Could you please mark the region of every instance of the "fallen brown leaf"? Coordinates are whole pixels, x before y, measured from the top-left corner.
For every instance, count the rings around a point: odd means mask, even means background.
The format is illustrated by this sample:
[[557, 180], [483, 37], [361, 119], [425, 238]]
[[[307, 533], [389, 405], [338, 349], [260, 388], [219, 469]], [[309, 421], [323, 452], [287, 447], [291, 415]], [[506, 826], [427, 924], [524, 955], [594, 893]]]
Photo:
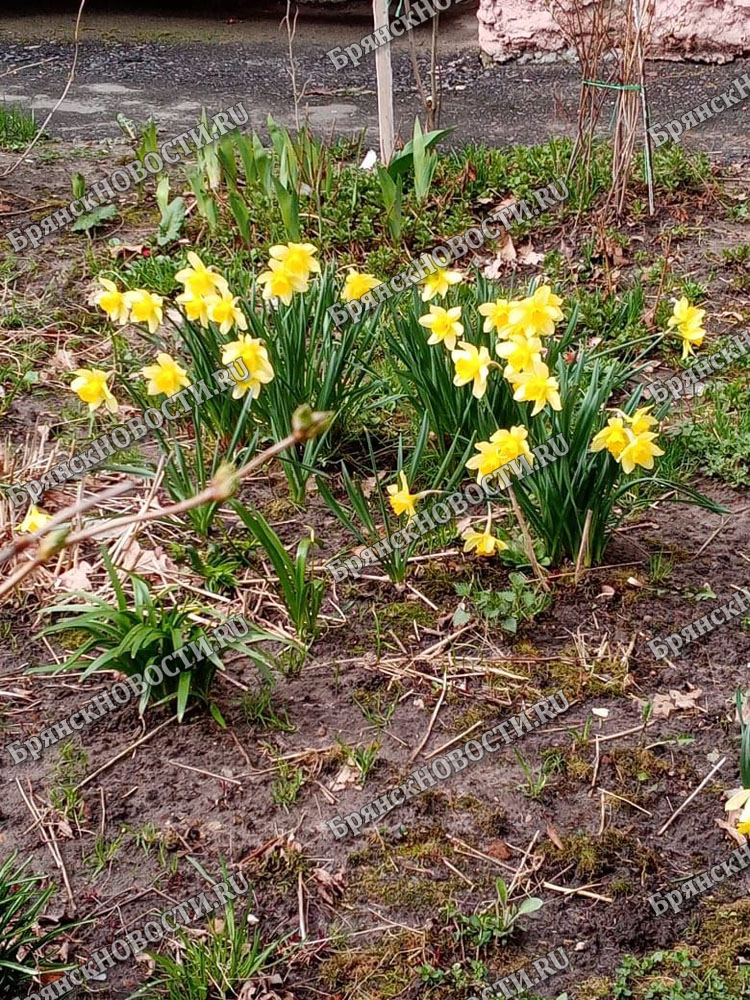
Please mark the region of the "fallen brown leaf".
[[93, 570], [93, 566], [83, 559], [78, 565], [64, 572], [56, 579], [55, 584], [56, 589], [68, 591], [78, 590], [89, 591], [93, 588], [88, 574]]
[[[667, 718], [675, 711], [695, 709], [697, 701], [703, 693], [702, 689], [695, 688], [688, 692], [681, 692], [675, 689], [670, 690], [668, 694], [655, 694], [651, 699], [654, 718]], [[641, 701], [642, 705], [646, 703]]]
[[551, 824], [547, 824], [546, 831], [550, 840], [558, 850], [563, 851], [564, 846], [557, 833], [555, 827]]
[[544, 260], [545, 255], [533, 249], [531, 242], [519, 248], [517, 252], [518, 263], [525, 266], [536, 266]]
[[725, 830], [735, 841], [740, 846], [744, 846], [746, 839], [743, 835], [738, 832], [735, 826], [725, 820], [715, 819], [714, 822], [720, 828]]
[[330, 787], [330, 792], [336, 792], [341, 791], [348, 787], [357, 785], [360, 778], [360, 774], [358, 770], [348, 764], [344, 764]]
[[487, 847], [487, 854], [500, 860], [508, 860], [511, 856], [512, 853], [509, 847], [505, 841], [501, 839], [497, 839], [490, 842]]
[[313, 870], [312, 875], [316, 883], [318, 893], [323, 900], [330, 905], [333, 905], [338, 898], [343, 896], [346, 886], [346, 880], [343, 867], [333, 874], [320, 867]]

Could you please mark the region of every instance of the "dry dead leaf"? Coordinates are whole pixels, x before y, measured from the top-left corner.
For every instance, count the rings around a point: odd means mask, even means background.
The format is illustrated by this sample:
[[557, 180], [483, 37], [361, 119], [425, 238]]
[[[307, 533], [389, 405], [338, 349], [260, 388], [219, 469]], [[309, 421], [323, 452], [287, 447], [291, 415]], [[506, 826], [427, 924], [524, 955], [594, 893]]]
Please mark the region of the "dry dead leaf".
[[494, 259], [483, 269], [483, 273], [489, 280], [497, 280], [504, 273], [506, 264], [513, 263], [516, 259], [516, 251], [510, 235], [506, 233], [504, 242], [500, 247]]
[[511, 850], [505, 841], [501, 839], [497, 839], [490, 842], [487, 847], [487, 854], [500, 860], [508, 860], [512, 854]]
[[600, 598], [608, 600], [615, 596], [616, 592], [612, 586], [608, 585], [602, 585], [599, 595], [596, 595]]
[[93, 571], [93, 566], [83, 559], [79, 564], [66, 571], [58, 576], [55, 582], [56, 589], [68, 591], [79, 590], [88, 591], [92, 590], [92, 586], [89, 575]]
[[725, 830], [735, 841], [740, 846], [744, 846], [746, 839], [743, 835], [738, 832], [735, 826], [725, 820], [715, 819], [714, 822], [720, 828]]
[[356, 786], [360, 778], [360, 774], [358, 770], [348, 764], [344, 764], [330, 787], [330, 792], [339, 792], [351, 786]]
[[135, 256], [142, 256], [145, 248], [145, 244], [129, 244], [123, 243], [108, 247], [110, 253], [113, 258], [121, 257], [125, 260], [129, 259]]
[[120, 564], [124, 570], [136, 571], [141, 575], [154, 574], [160, 576], [173, 576], [177, 574], [177, 566], [165, 553], [163, 547], [159, 546], [152, 550], [143, 549], [135, 538], [128, 543], [122, 555]]
[[544, 260], [545, 254], [535, 251], [530, 243], [518, 248], [517, 255], [518, 263], [525, 266], [536, 266]]
[[62, 348], [54, 352], [55, 353], [49, 358], [48, 367], [57, 371], [68, 373], [75, 371], [78, 366], [72, 353], [65, 348]]
[[565, 848], [557, 833], [555, 827], [551, 824], [547, 824], [546, 829], [547, 834], [550, 840], [557, 849], [561, 851]]
[[279, 974], [275, 973], [270, 975], [259, 977], [245, 983], [239, 993], [238, 1000], [294, 1000], [293, 994], [286, 990], [278, 991], [274, 987], [282, 987], [283, 981]]
[[695, 688], [688, 692], [681, 692], [675, 689], [670, 690], [668, 694], [655, 694], [651, 700], [653, 708], [653, 718], [667, 718], [676, 711], [695, 709], [697, 701], [703, 693], [702, 689]]
[[346, 881], [343, 868], [332, 874], [325, 869], [320, 867], [313, 870], [312, 875], [316, 883], [316, 887], [319, 895], [328, 905], [333, 905], [339, 897], [343, 896], [346, 886]]

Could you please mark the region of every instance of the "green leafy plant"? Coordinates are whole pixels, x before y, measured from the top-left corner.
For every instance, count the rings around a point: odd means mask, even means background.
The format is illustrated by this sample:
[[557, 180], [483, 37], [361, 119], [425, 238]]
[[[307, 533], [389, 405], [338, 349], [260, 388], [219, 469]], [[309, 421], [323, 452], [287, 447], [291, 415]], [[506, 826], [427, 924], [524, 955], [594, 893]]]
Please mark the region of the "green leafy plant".
[[100, 834], [96, 834], [91, 854], [84, 859], [84, 863], [91, 869], [92, 877], [95, 878], [110, 866], [111, 861], [115, 858], [121, 847], [124, 839], [124, 835], [122, 833], [112, 840], [108, 840]]
[[726, 974], [693, 956], [688, 948], [681, 947], [669, 952], [659, 951], [643, 957], [625, 956], [616, 972], [611, 992], [612, 1000], [629, 1000], [636, 996], [646, 997], [650, 1000], [734, 1000], [744, 994], [747, 978], [740, 965], [738, 972]]
[[[140, 126], [140, 139], [135, 150], [137, 159], [145, 169], [144, 159], [150, 153], [155, 153], [159, 157], [159, 146], [157, 128], [156, 122], [150, 117], [148, 121]], [[137, 188], [141, 195], [145, 184], [145, 176], [144, 179], [138, 182]], [[125, 124], [124, 120], [118, 118], [118, 122], [122, 128]]]
[[160, 220], [157, 235], [157, 242], [160, 247], [173, 242], [180, 236], [186, 217], [185, 204], [184, 200], [180, 195], [169, 201], [170, 184], [169, 177], [165, 175], [159, 180], [156, 190], [156, 200], [160, 213]]
[[291, 449], [280, 457], [295, 502], [303, 502], [308, 479], [313, 472], [322, 472], [352, 429], [368, 421], [370, 415], [383, 401], [383, 380], [376, 374], [372, 363], [379, 344], [377, 310], [357, 324], [348, 324], [341, 330], [335, 328], [326, 311], [339, 299], [339, 286], [330, 269], [313, 282], [307, 294], [295, 296], [288, 308], [272, 309], [251, 298], [247, 312], [249, 327], [255, 337], [264, 337], [275, 374], [256, 402], [257, 411], [275, 441], [286, 435], [295, 408], [302, 402], [308, 402], [312, 409], [333, 412], [333, 420], [326, 433], [296, 450]]
[[422, 131], [419, 119], [415, 117], [414, 133], [412, 141], [414, 180], [415, 192], [418, 204], [424, 203], [428, 197], [432, 180], [437, 162], [437, 155], [429, 150], [427, 138]]
[[381, 745], [377, 741], [365, 746], [357, 747], [352, 747], [336, 736], [336, 741], [343, 753], [347, 764], [358, 769], [363, 785], [377, 763], [377, 755]]
[[311, 642], [318, 634], [318, 619], [326, 585], [325, 580], [315, 578], [315, 570], [311, 550], [315, 543], [313, 536], [300, 540], [294, 559], [289, 555], [279, 537], [260, 512], [252, 512], [242, 503], [234, 501], [232, 507], [246, 526], [252, 531], [270, 560], [277, 575], [279, 593], [294, 624], [297, 635], [301, 642]]
[[88, 755], [75, 741], [69, 740], [61, 744], [59, 757], [54, 770], [49, 792], [50, 802], [53, 808], [57, 810], [65, 820], [72, 820], [78, 824], [83, 819], [84, 809], [84, 801], [78, 785], [86, 773], [88, 765]]
[[509, 589], [501, 591], [478, 589], [474, 580], [469, 583], [462, 582], [455, 585], [456, 593], [460, 596], [466, 598], [483, 618], [490, 622], [496, 621], [505, 632], [516, 633], [519, 622], [531, 620], [551, 603], [551, 597], [529, 581], [523, 573], [513, 572], [508, 575]]
[[495, 881], [496, 899], [489, 907], [469, 915], [462, 914], [452, 901], [443, 908], [443, 913], [454, 925], [454, 940], [459, 941], [467, 940], [474, 948], [482, 949], [495, 942], [503, 943], [519, 928], [519, 920], [538, 911], [543, 905], [543, 900], [537, 897], [526, 897], [517, 904], [509, 901], [508, 887], [502, 878], [498, 877]]
[[25, 148], [35, 137], [38, 127], [33, 112], [28, 112], [22, 107], [12, 105], [8, 106], [3, 104], [0, 108], [0, 148], [8, 150], [20, 150]]
[[72, 928], [54, 922], [50, 930], [40, 931], [39, 921], [55, 891], [53, 884], [44, 889], [45, 877], [29, 872], [30, 858], [23, 862], [18, 862], [18, 853], [14, 851], [0, 866], [0, 990], [3, 996], [10, 997], [21, 992], [40, 971], [61, 972], [70, 967], [46, 965], [43, 957], [48, 946]]
[[515, 748], [515, 754], [524, 775], [524, 783], [519, 787], [527, 797], [535, 801], [540, 800], [544, 791], [551, 779], [553, 763], [546, 757], [539, 769], [535, 771], [527, 759], [521, 754], [519, 750]]
[[735, 702], [741, 729], [740, 760], [740, 775], [743, 788], [750, 789], [750, 721], [745, 721], [746, 705], [746, 700], [744, 694], [740, 689], [735, 692]]
[[376, 172], [380, 187], [381, 196], [385, 210], [385, 219], [387, 228], [394, 243], [400, 243], [403, 235], [403, 222], [402, 207], [403, 185], [401, 176], [393, 177], [387, 169], [378, 164]]
[[243, 913], [233, 900], [227, 904], [220, 919], [211, 921], [210, 933], [199, 936], [179, 928], [175, 935], [179, 944], [179, 958], [156, 952], [147, 952], [155, 965], [154, 976], [148, 983], [130, 995], [129, 1000], [209, 1000], [236, 1000], [243, 988], [256, 977], [268, 972], [277, 962], [282, 938], [264, 946], [260, 933], [248, 919], [249, 913]]
[[[182, 721], [187, 708], [193, 702], [206, 704], [219, 725], [225, 725], [220, 711], [211, 699], [211, 689], [217, 672], [222, 666], [222, 659], [203, 639], [204, 629], [192, 619], [196, 610], [210, 613], [210, 609], [192, 605], [174, 606], [168, 599], [173, 586], [154, 594], [147, 582], [136, 574], [129, 574], [132, 590], [132, 607], [106, 549], [101, 551], [115, 598], [114, 604], [90, 593], [75, 590], [45, 612], [57, 620], [41, 632], [45, 636], [70, 630], [83, 632], [85, 639], [79, 648], [61, 664], [49, 665], [36, 670], [57, 674], [62, 671], [82, 668], [82, 679], [101, 669], [118, 670], [130, 677], [137, 672], [143, 677], [144, 690], [140, 697], [139, 710], [142, 715], [147, 708], [175, 701], [178, 719]], [[287, 642], [281, 637], [253, 627], [249, 634], [241, 639], [225, 640], [225, 645], [248, 656], [266, 680], [272, 679], [271, 660], [258, 646], [264, 641]], [[202, 658], [183, 669], [174, 677], [165, 676], [161, 684], [153, 686], [144, 675], [147, 666], [160, 662], [167, 655], [192, 643], [198, 644]], [[89, 651], [99, 653], [91, 662], [85, 660]], [[57, 616], [67, 612], [71, 613], [61, 620]], [[183, 662], [174, 658], [174, 665]]]
[[273, 701], [273, 688], [267, 684], [263, 684], [255, 691], [248, 691], [244, 693], [240, 703], [240, 709], [245, 720], [263, 731], [295, 732], [295, 726], [290, 722], [287, 710], [275, 708]]
[[271, 784], [271, 797], [272, 801], [286, 809], [295, 803], [301, 789], [307, 783], [307, 776], [303, 770], [278, 756], [276, 762], [277, 777]]
[[[71, 227], [72, 231], [80, 231], [87, 232], [98, 227], [104, 222], [114, 217], [118, 211], [114, 204], [98, 206], [87, 212], [81, 213]], [[84, 177], [79, 173], [74, 173], [72, 181], [73, 200], [84, 198], [86, 189]]]

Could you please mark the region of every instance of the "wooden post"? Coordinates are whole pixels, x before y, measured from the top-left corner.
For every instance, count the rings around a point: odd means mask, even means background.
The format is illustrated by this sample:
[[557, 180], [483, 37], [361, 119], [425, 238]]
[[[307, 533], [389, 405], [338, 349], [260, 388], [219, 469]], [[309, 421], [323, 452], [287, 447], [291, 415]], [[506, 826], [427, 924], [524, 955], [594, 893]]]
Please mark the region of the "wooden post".
[[[390, 42], [377, 47], [375, 56], [376, 64], [380, 155], [382, 163], [388, 165], [394, 150], [394, 123], [391, 55]], [[388, 25], [389, 4], [388, 0], [373, 0], [373, 17], [375, 30]]]

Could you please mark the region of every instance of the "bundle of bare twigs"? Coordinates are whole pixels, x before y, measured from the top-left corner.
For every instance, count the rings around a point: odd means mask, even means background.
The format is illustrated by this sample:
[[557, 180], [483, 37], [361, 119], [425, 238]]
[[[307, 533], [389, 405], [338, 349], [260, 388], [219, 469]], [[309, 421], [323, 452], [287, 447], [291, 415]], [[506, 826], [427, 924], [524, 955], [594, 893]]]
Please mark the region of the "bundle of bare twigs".
[[650, 213], [654, 211], [653, 186], [645, 74], [645, 59], [647, 54], [654, 0], [552, 0], [551, 12], [564, 36], [577, 56], [581, 74], [581, 86], [578, 105], [576, 137], [568, 169], [569, 176], [576, 166], [587, 183], [591, 180], [593, 146], [597, 129], [610, 91], [616, 92], [613, 126], [612, 180], [605, 207], [619, 217], [623, 213], [627, 191], [630, 183], [638, 133], [642, 127], [644, 139], [644, 154]]

